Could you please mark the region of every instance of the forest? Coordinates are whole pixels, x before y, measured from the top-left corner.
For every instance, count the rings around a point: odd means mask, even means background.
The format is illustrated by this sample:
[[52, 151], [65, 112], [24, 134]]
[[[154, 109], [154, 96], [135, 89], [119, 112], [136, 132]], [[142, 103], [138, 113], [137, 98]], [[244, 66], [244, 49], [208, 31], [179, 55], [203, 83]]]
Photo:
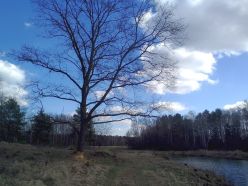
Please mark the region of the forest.
[[207, 110], [204, 111], [195, 115], [192, 112], [185, 116], [180, 114], [170, 115], [165, 115], [155, 120], [145, 121], [145, 126], [139, 124], [143, 121], [133, 123], [131, 130], [128, 133], [129, 136], [133, 136], [133, 138], [128, 139], [128, 144], [130, 148], [145, 149], [172, 150], [195, 150], [199, 149], [218, 150], [241, 150], [248, 151], [248, 112], [247, 108], [241, 108], [226, 110], [217, 109], [211, 112]]
[[[86, 139], [87, 145], [100, 146], [123, 146], [127, 145], [131, 148], [138, 149], [175, 150], [195, 150], [199, 149], [218, 150], [238, 150], [248, 151], [248, 112], [247, 108], [226, 110], [217, 109], [211, 112], [207, 110], [197, 114], [192, 112], [184, 116], [180, 114], [170, 115], [164, 115], [156, 119], [145, 119], [133, 120], [131, 128], [127, 133], [127, 136], [112, 136], [101, 134], [97, 134], [92, 123], [87, 127], [86, 134]], [[1, 98], [0, 107], [0, 141], [26, 143], [40, 145], [67, 146], [76, 145], [77, 139], [74, 128], [70, 126], [68, 121], [79, 123], [78, 118], [78, 113], [72, 116], [60, 115], [53, 115], [45, 113], [42, 109], [32, 116], [27, 118], [24, 111], [14, 99]]]

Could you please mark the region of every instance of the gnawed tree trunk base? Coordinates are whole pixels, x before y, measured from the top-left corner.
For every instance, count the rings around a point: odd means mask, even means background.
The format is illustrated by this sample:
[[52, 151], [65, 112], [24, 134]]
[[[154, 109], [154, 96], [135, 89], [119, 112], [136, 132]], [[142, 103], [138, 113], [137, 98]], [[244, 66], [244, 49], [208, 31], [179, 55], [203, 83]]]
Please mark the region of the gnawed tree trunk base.
[[73, 155], [73, 159], [79, 161], [86, 161], [87, 159], [84, 152], [76, 151]]

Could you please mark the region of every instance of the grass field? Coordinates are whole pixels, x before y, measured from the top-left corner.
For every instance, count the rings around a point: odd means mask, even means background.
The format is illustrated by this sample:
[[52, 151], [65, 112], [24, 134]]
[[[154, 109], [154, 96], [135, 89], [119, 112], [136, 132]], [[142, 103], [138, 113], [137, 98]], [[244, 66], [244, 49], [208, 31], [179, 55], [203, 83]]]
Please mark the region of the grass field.
[[79, 160], [74, 157], [73, 150], [67, 149], [60, 149], [45, 147], [37, 147], [29, 145], [12, 144], [0, 142], [0, 185], [12, 186], [83, 186], [87, 185], [91, 186], [100, 185], [113, 186], [120, 185], [155, 186], [166, 185], [175, 186], [180, 185], [184, 186], [203, 185], [226, 185], [224, 179], [209, 172], [204, 172], [170, 160], [165, 155], [150, 151], [136, 151], [123, 148], [111, 147], [89, 149], [85, 152], [86, 160]]

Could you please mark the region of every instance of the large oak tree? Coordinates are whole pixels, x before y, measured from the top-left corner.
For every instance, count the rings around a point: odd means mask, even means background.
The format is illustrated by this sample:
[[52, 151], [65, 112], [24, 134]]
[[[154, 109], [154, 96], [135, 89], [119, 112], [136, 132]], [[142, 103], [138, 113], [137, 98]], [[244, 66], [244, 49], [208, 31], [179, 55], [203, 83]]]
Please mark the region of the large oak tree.
[[[78, 140], [77, 151], [83, 151], [84, 147], [85, 126], [92, 121], [96, 124], [124, 120], [133, 116], [151, 116], [158, 105], [151, 103], [149, 108], [145, 103], [145, 88], [157, 82], [165, 83], [169, 83], [173, 76], [174, 67], [170, 61], [157, 54], [152, 50], [154, 46], [161, 44], [171, 46], [177, 42], [183, 27], [174, 17], [172, 10], [167, 4], [162, 7], [157, 7], [153, 1], [136, 0], [34, 0], [36, 6], [37, 4], [39, 14], [37, 19], [40, 26], [46, 29], [46, 36], [50, 39], [54, 39], [61, 44], [51, 51], [42, 50], [32, 46], [25, 46], [16, 54], [18, 61], [27, 62], [44, 69], [48, 70], [56, 76], [61, 76], [62, 80], [53, 85], [34, 83], [34, 92], [43, 97], [51, 97], [74, 102], [79, 104], [81, 114], [80, 125], [75, 127], [78, 134]], [[144, 92], [139, 94], [136, 90], [138, 89]]]

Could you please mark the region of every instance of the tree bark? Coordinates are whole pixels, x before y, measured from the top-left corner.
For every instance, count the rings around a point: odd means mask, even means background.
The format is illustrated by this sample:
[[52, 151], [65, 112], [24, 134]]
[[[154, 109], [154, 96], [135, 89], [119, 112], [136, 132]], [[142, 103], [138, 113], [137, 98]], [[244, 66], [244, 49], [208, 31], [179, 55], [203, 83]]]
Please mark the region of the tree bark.
[[87, 126], [87, 121], [85, 117], [86, 113], [85, 115], [84, 110], [82, 106], [81, 105], [80, 123], [80, 129], [78, 135], [77, 151], [79, 152], [83, 152], [84, 151], [85, 137], [85, 126]]
[[85, 128], [84, 126], [86, 125], [85, 120], [81, 119], [80, 124], [80, 130], [78, 135], [77, 150], [78, 152], [82, 152], [84, 151], [85, 139], [85, 135], [84, 128]]

